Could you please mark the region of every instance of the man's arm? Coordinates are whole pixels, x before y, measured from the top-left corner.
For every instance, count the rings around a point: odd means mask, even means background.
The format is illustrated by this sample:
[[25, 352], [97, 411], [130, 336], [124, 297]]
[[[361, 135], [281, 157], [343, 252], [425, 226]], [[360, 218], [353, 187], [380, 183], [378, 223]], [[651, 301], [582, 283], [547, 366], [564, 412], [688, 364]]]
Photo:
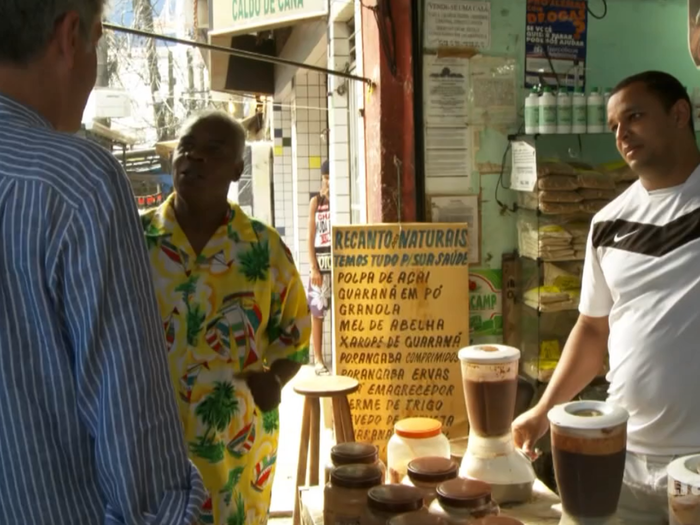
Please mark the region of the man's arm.
[[552, 378], [543, 396], [537, 405], [539, 410], [544, 412], [556, 405], [570, 401], [592, 382], [604, 366], [607, 353], [609, 330], [609, 314], [613, 305], [612, 295], [604, 276], [597, 252], [592, 242], [592, 233], [588, 237], [582, 282], [582, 288], [579, 308], [580, 316], [568, 339]]
[[157, 309], [143, 235], [129, 185], [118, 164], [101, 158], [97, 167], [105, 172], [105, 186], [96, 189], [95, 198], [80, 208], [74, 209], [60, 238], [52, 281], [60, 299], [57, 303], [72, 347], [79, 415], [94, 438], [95, 465], [107, 505], [105, 524], [186, 525], [195, 523], [205, 496], [205, 490], [198, 472], [188, 459], [181, 425], [169, 376], [161, 322]]
[[523, 450], [527, 455], [535, 456], [535, 445], [540, 438], [545, 435], [549, 427], [547, 412], [555, 405], [568, 402], [592, 381], [603, 366], [605, 360], [609, 332], [608, 317], [613, 305], [612, 295], [606, 281], [595, 249], [589, 236], [583, 274], [581, 298], [579, 308], [581, 314], [568, 339], [554, 374], [544, 394], [535, 407], [521, 415], [513, 423], [513, 434], [515, 445]]
[[599, 373], [604, 366], [609, 332], [608, 317], [591, 317], [581, 314], [568, 339], [550, 382], [538, 405], [540, 410], [547, 411], [555, 405], [568, 402], [581, 392]]

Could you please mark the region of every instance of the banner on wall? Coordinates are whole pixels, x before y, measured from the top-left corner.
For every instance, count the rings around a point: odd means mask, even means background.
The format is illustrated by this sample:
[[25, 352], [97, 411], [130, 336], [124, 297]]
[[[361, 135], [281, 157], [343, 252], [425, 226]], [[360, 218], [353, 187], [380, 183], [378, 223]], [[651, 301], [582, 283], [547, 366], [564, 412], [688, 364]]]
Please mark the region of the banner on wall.
[[441, 420], [446, 435], [451, 438], [467, 437], [468, 423], [457, 351], [469, 343], [469, 281], [467, 224], [396, 224], [333, 227], [332, 255], [333, 259], [335, 355], [337, 374], [357, 378], [361, 388], [349, 398], [357, 441], [377, 444], [383, 458], [396, 421], [409, 417], [431, 417]]
[[[480, 344], [491, 342], [499, 342], [503, 335], [502, 288], [502, 273], [500, 269], [471, 269], [469, 278], [470, 298], [470, 324], [471, 344]], [[497, 341], [491, 338], [499, 339]]]
[[691, 57], [696, 67], [700, 68], [700, 0], [688, 0], [688, 44]]
[[588, 13], [586, 0], [570, 0], [566, 2], [553, 2], [549, 0], [527, 0], [525, 62], [525, 86], [530, 88], [543, 82], [556, 87], [558, 77], [560, 85], [572, 87], [577, 85], [585, 87], [585, 75]]

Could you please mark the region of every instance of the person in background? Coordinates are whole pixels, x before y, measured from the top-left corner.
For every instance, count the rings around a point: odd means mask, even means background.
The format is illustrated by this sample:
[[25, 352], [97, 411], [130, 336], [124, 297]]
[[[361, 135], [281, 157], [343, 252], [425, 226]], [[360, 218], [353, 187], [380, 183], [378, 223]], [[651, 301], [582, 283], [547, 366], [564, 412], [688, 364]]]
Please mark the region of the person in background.
[[30, 523], [34, 525], [183, 525], [195, 523], [206, 494], [200, 476], [188, 458], [168, 375], [165, 347], [134, 197], [125, 174], [113, 155], [99, 146], [70, 134], [79, 130], [84, 108], [96, 79], [97, 61], [96, 48], [102, 33], [103, 0], [1, 0], [0, 13], [0, 307], [0, 523]]
[[309, 261], [311, 269], [307, 292], [309, 304], [312, 316], [312, 340], [315, 362], [315, 371], [317, 375], [324, 376], [330, 375], [323, 356], [323, 326], [325, 317], [330, 308], [332, 293], [331, 262], [331, 219], [329, 195], [329, 164], [326, 159], [321, 166], [322, 179], [320, 192], [311, 199], [309, 212], [308, 239]]
[[205, 504], [201, 523], [220, 525], [253, 525], [267, 523], [278, 446], [279, 416], [282, 388], [308, 360], [310, 321], [303, 286], [290, 252], [275, 230], [246, 215], [239, 206], [228, 201], [229, 186], [240, 179], [244, 169], [245, 131], [239, 123], [223, 112], [205, 112], [185, 125], [173, 156], [173, 179], [175, 191], [162, 205], [142, 216], [166, 341], [168, 361], [191, 458], [202, 472], [210, 498]]
[[595, 378], [609, 353], [609, 402], [623, 407], [629, 413], [626, 469], [618, 511], [623, 524], [668, 524], [666, 467], [674, 458], [700, 452], [700, 426], [697, 403], [700, 398], [700, 382], [697, 377], [700, 330], [700, 156], [693, 127], [692, 107], [685, 89], [677, 79], [665, 73], [650, 71], [623, 80], [614, 90], [608, 104], [609, 127], [615, 134], [618, 151], [640, 179], [593, 218], [585, 260], [579, 320], [571, 333], [550, 384], [538, 404], [513, 422], [515, 443], [531, 454], [536, 441], [546, 433], [548, 427], [547, 412], [555, 405], [568, 402]]

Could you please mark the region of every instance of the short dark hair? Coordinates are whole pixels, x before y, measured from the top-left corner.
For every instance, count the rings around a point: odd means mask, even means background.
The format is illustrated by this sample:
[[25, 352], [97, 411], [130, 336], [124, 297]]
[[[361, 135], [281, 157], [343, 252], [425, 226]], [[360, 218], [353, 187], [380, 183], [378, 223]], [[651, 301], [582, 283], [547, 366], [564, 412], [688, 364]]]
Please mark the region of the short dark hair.
[[45, 51], [54, 33], [56, 22], [62, 17], [71, 11], [77, 12], [80, 17], [80, 27], [84, 38], [89, 38], [92, 26], [96, 18], [102, 14], [106, 0], [2, 0], [2, 7], [0, 13], [0, 63], [9, 63], [17, 65], [25, 65]]
[[626, 78], [619, 82], [612, 91], [611, 96], [628, 87], [634, 84], [639, 83], [643, 84], [648, 90], [658, 98], [668, 112], [678, 101], [683, 100], [688, 104], [691, 111], [689, 122], [690, 129], [694, 132], [693, 105], [686, 89], [677, 78], [667, 73], [659, 71], [647, 71]]
[[329, 162], [330, 161], [326, 160], [322, 163], [321, 168], [321, 174], [324, 175], [329, 175]]

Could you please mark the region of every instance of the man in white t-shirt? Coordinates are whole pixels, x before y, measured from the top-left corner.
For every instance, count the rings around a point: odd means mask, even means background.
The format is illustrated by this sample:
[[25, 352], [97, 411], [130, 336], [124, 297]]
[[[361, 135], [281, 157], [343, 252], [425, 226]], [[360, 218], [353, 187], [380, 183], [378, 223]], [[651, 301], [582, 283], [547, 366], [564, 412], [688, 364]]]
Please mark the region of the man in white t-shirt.
[[532, 455], [535, 442], [548, 430], [547, 412], [551, 407], [571, 400], [596, 377], [609, 351], [609, 401], [629, 411], [627, 458], [618, 514], [625, 524], [668, 523], [666, 466], [676, 457], [700, 452], [700, 153], [696, 144], [691, 103], [685, 89], [676, 78], [662, 72], [647, 72], [625, 79], [615, 88], [608, 104], [608, 124], [616, 136], [617, 149], [640, 179], [594, 217], [586, 253], [578, 321], [570, 335], [553, 378], [539, 403], [512, 423], [516, 445]]

